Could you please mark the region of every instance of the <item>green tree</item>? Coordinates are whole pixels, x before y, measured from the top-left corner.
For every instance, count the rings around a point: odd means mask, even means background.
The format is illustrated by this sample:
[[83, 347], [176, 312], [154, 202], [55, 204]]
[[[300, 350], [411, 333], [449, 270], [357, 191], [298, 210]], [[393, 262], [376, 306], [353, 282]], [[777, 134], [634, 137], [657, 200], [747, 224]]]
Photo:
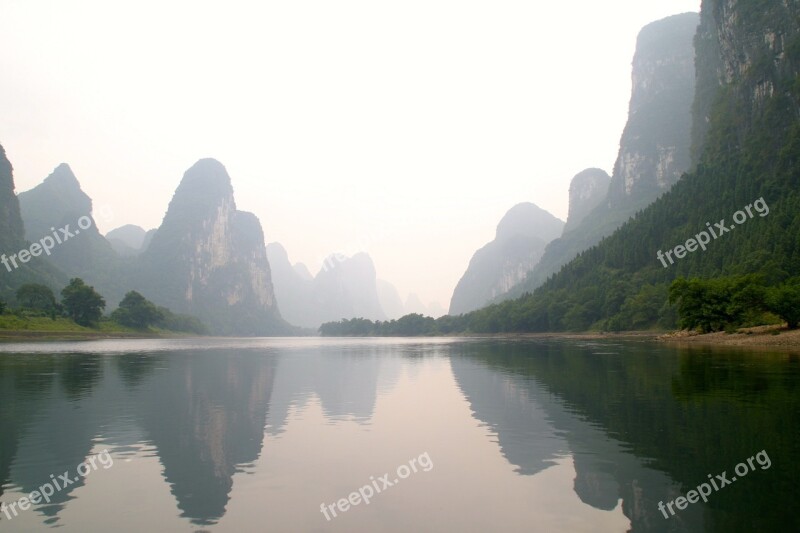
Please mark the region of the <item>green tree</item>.
[[120, 303], [118, 308], [111, 315], [111, 319], [122, 325], [139, 329], [145, 329], [150, 326], [160, 323], [165, 317], [164, 313], [158, 309], [155, 305], [136, 291], [129, 291]]
[[680, 317], [679, 325], [684, 328], [692, 330], [698, 328], [704, 333], [720, 331], [733, 321], [733, 317], [728, 313], [731, 299], [725, 281], [721, 279], [704, 280], [696, 278], [688, 280], [679, 277], [670, 287], [669, 298], [671, 304], [677, 304]]
[[100, 294], [96, 292], [92, 286], [87, 286], [81, 278], [74, 278], [70, 280], [70, 284], [61, 291], [62, 297], [62, 304], [68, 316], [74, 320], [78, 325], [89, 326], [97, 322], [102, 315], [102, 311], [105, 307], [105, 300]]
[[29, 309], [46, 312], [53, 318], [55, 318], [55, 313], [58, 304], [51, 289], [45, 285], [32, 283], [22, 285], [16, 292], [16, 298], [20, 306]]
[[672, 283], [669, 292], [670, 304], [677, 304], [680, 317], [679, 324], [682, 328], [693, 329], [698, 328], [705, 333], [759, 323], [765, 310], [765, 296], [766, 290], [763, 284], [763, 277], [758, 275], [748, 275], [709, 279], [694, 278], [689, 280], [679, 278]]
[[768, 310], [774, 313], [787, 322], [789, 329], [796, 329], [800, 323], [800, 284], [796, 283], [787, 283], [780, 286], [771, 288], [767, 291], [766, 304]]

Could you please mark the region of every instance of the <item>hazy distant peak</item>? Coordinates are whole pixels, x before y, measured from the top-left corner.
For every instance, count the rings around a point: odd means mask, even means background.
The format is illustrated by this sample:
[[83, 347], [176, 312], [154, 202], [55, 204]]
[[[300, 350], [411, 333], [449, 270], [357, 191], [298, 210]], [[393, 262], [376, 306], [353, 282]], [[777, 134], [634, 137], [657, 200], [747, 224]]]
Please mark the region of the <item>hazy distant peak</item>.
[[313, 281], [313, 276], [308, 268], [304, 263], [299, 262], [295, 264], [294, 263], [293, 267], [295, 271], [303, 280], [308, 281]]
[[532, 203], [526, 202], [515, 205], [503, 217], [498, 225], [495, 239], [478, 250], [472, 257], [466, 271], [457, 284], [450, 302], [450, 313], [456, 315], [477, 309], [485, 305], [492, 299], [504, 294], [523, 279], [535, 266], [541, 258], [547, 244], [561, 235], [564, 226], [564, 222]]
[[350, 258], [351, 262], [356, 265], [370, 268], [374, 270], [374, 263], [371, 257], [365, 252], [358, 252]]
[[61, 162], [44, 181], [53, 181], [78, 184], [78, 180], [68, 163]]
[[564, 234], [575, 228], [588, 216], [590, 212], [602, 202], [607, 196], [611, 178], [604, 170], [597, 168], [588, 168], [575, 175], [570, 183], [569, 194], [569, 210], [567, 222], [564, 228]]
[[91, 215], [92, 199], [82, 191], [80, 183], [69, 165], [65, 163], [61, 163], [37, 186], [20, 194], [21, 202], [25, 199], [41, 205], [33, 207], [43, 213], [54, 210], [61, 212], [68, 212], [72, 214]]
[[427, 307], [422, 301], [416, 293], [411, 292], [408, 296], [405, 303], [406, 312], [411, 313], [425, 314]]
[[348, 275], [375, 277], [376, 270], [372, 258], [365, 252], [359, 252], [354, 255], [349, 257], [341, 253], [336, 253], [332, 254], [325, 260], [320, 274], [333, 270], [344, 269]]
[[77, 178], [71, 168], [67, 163], [61, 163], [44, 179], [41, 185], [51, 188], [57, 188], [80, 189], [80, 184]]
[[127, 224], [114, 229], [106, 233], [105, 238], [110, 241], [119, 240], [127, 246], [135, 250], [141, 249], [146, 236], [146, 231], [142, 228], [136, 225], [131, 224]]
[[513, 237], [517, 235], [534, 236], [550, 241], [560, 235], [564, 222], [530, 202], [523, 202], [512, 207], [503, 217], [497, 225], [496, 238], [501, 240]]
[[284, 261], [289, 262], [288, 256], [288, 252], [282, 244], [278, 242], [270, 242], [266, 246], [268, 257], [273, 258], [271, 257], [279, 258]]
[[322, 272], [330, 269], [335, 268], [350, 258], [341, 253], [332, 253], [326, 257], [323, 263]]
[[266, 247], [267, 255], [269, 259], [271, 266], [275, 263], [279, 263], [283, 265], [288, 265], [304, 281], [313, 281], [313, 276], [306, 265], [302, 263], [291, 264], [286, 248], [279, 242], [270, 242]]
[[376, 285], [379, 301], [382, 308], [388, 319], [397, 319], [406, 314], [405, 310], [405, 306], [395, 286], [388, 281], [377, 279]]

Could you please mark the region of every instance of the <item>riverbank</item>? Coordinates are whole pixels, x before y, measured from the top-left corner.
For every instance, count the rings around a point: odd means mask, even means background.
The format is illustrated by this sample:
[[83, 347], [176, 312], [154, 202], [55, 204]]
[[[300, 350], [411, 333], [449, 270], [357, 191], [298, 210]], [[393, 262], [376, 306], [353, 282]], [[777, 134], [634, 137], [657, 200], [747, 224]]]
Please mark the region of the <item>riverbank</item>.
[[720, 332], [704, 334], [682, 330], [671, 332], [643, 331], [609, 332], [593, 332], [571, 333], [562, 332], [544, 333], [506, 333], [483, 335], [465, 335], [471, 337], [481, 338], [536, 339], [606, 340], [620, 339], [653, 340], [672, 344], [704, 346], [736, 346], [750, 348], [800, 348], [800, 330], [788, 330], [785, 326], [770, 325], [748, 328], [742, 328], [733, 333]]
[[175, 338], [193, 336], [197, 335], [184, 334], [171, 332], [115, 332], [93, 331], [80, 332], [72, 331], [36, 331], [14, 330], [0, 330], [0, 342], [12, 342], [37, 340], [48, 341], [75, 341], [105, 339], [114, 339], [137, 338], [143, 339], [154, 338]]
[[131, 329], [106, 320], [101, 321], [96, 328], [83, 327], [66, 318], [59, 317], [54, 320], [47, 317], [20, 317], [12, 315], [1, 315], [0, 320], [0, 341], [6, 341], [13, 342], [17, 341], [44, 340], [52, 341], [65, 340], [83, 340], [125, 338], [167, 338], [189, 336], [189, 334], [164, 330], [149, 329], [143, 331]]
[[673, 344], [690, 345], [737, 346], [751, 348], [800, 348], [800, 330], [789, 330], [784, 326], [769, 325], [750, 328], [742, 328], [733, 333], [720, 332], [704, 334], [681, 331], [658, 336], [657, 340]]
[[554, 332], [508, 333], [484, 334], [464, 334], [454, 335], [458, 337], [489, 338], [520, 339], [546, 339], [550, 338], [559, 339], [584, 340], [615, 339], [628, 339], [653, 340], [664, 332], [642, 331], [627, 331], [625, 332]]

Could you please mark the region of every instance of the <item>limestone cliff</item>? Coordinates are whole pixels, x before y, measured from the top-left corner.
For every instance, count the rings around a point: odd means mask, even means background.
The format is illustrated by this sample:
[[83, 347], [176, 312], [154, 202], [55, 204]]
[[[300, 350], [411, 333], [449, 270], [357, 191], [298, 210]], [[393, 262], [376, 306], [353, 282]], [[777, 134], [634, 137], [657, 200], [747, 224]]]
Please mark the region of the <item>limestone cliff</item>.
[[250, 335], [267, 335], [285, 332], [286, 324], [280, 317], [274, 293], [261, 224], [254, 214], [236, 210], [230, 177], [222, 164], [212, 158], [199, 161], [186, 172], [170, 203], [163, 221], [146, 249], [140, 256], [139, 271], [134, 276], [135, 284], [146, 297], [173, 310], [198, 316], [217, 334]]
[[4, 148], [0, 146], [0, 250], [7, 254], [14, 253], [19, 250], [24, 241], [24, 229], [18, 200], [14, 193], [13, 168], [6, 156]]

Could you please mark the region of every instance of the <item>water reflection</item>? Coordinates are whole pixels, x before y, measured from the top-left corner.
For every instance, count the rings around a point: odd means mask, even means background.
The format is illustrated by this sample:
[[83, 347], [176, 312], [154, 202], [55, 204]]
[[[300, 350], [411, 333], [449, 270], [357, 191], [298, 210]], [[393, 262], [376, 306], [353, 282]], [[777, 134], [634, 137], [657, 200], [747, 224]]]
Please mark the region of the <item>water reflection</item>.
[[[398, 360], [386, 365], [388, 348], [352, 347], [334, 355], [317, 349], [282, 356], [252, 351], [211, 350], [121, 354], [111, 357], [94, 354], [26, 355], [4, 355], [0, 361], [0, 497], [9, 486], [21, 493], [30, 493], [49, 480], [51, 475], [73, 469], [90, 455], [96, 442], [115, 445], [124, 452], [129, 444], [124, 438], [136, 434], [153, 445], [182, 516], [199, 525], [213, 524], [224, 515], [232, 487], [233, 476], [255, 462], [260, 455], [265, 428], [275, 435], [283, 430], [289, 411], [308, 402], [312, 396], [319, 398], [329, 419], [351, 419], [366, 423], [371, 419], [378, 388], [392, 386], [400, 369]], [[52, 497], [49, 505], [36, 506], [36, 510], [52, 518], [46, 523], [56, 524], [59, 511], [85, 481], [81, 478]], [[282, 377], [276, 386], [276, 372]]]
[[[621, 497], [625, 514], [631, 521], [632, 531], [765, 531], [796, 530], [800, 524], [788, 501], [794, 496], [793, 479], [797, 479], [800, 454], [800, 362], [794, 355], [726, 353], [706, 348], [684, 351], [640, 343], [616, 345], [555, 342], [470, 344], [460, 347], [465, 361], [453, 360], [454, 372], [477, 417], [495, 429], [505, 457], [523, 473], [540, 471], [555, 454], [530, 443], [547, 434], [546, 424], [565, 440], [576, 467], [575, 491], [583, 501], [599, 509], [611, 509]], [[658, 501], [671, 501], [706, 480], [707, 474], [728, 470], [763, 449], [767, 449], [774, 462], [783, 464], [782, 469], [762, 472], [712, 495], [708, 505], [692, 505], [667, 521], [657, 509]], [[487, 369], [482, 374], [475, 366]]]
[[[121, 460], [135, 458], [137, 475], [120, 465], [114, 483], [130, 484], [132, 491], [154, 491], [144, 480], [149, 458], [157, 462], [184, 524], [213, 529], [238, 530], [221, 522], [230, 514], [238, 516], [232, 524], [259, 524], [268, 517], [276, 529], [331, 529], [438, 530], [446, 526], [474, 529], [494, 520], [498, 530], [515, 531], [533, 523], [558, 529], [654, 531], [734, 531], [798, 529], [798, 518], [791, 511], [800, 455], [800, 360], [796, 357], [684, 351], [638, 343], [459, 341], [247, 341], [205, 346], [187, 342], [98, 344], [88, 353], [70, 353], [68, 344], [54, 345], [54, 354], [0, 354], [0, 501], [12, 502], [107, 446]], [[320, 502], [340, 497], [400, 459], [430, 451], [437, 468], [393, 502], [390, 498], [329, 525], [315, 512]], [[775, 465], [713, 495], [708, 505], [694, 505], [666, 521], [657, 509], [658, 501], [669, 501], [764, 448]], [[86, 491], [87, 480], [79, 479], [34, 511], [49, 526], [64, 526], [63, 514], [73, 500], [100, 500], [97, 492]], [[551, 495], [559, 505], [545, 504], [544, 479], [551, 484], [574, 468], [571, 491]], [[9, 522], [0, 516], [4, 528], [32, 528], [27, 516]], [[150, 512], [159, 517], [170, 515], [164, 502]], [[291, 484], [291, 503], [277, 504]], [[621, 512], [629, 522], [623, 529], [613, 517]], [[343, 439], [336, 443], [319, 440], [322, 434]], [[248, 508], [230, 512], [237, 499]], [[494, 458], [510, 466], [509, 473], [497, 466]], [[522, 503], [532, 494], [543, 501]]]

